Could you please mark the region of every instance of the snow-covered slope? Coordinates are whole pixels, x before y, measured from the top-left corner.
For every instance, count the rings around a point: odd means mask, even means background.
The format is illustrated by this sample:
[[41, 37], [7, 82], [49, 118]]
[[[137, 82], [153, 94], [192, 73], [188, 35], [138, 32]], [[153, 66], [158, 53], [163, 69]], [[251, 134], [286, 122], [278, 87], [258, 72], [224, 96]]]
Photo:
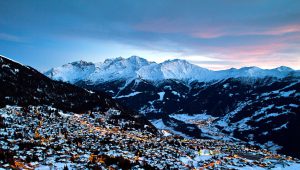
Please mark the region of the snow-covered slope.
[[300, 75], [299, 72], [287, 67], [280, 67], [273, 69], [263, 69], [256, 67], [245, 67], [238, 69], [231, 69], [219, 71], [212, 71], [192, 64], [184, 60], [174, 59], [176, 60], [170, 60], [160, 63], [150, 62], [145, 59], [135, 56], [126, 59], [121, 57], [113, 59], [108, 59], [103, 62], [97, 63], [93, 63], [81, 61], [63, 65], [63, 66], [49, 70], [44, 74], [53, 79], [74, 83], [81, 81], [89, 82], [91, 84], [96, 84], [118, 80], [132, 80], [137, 78], [152, 81], [159, 81], [169, 79], [173, 79], [182, 80], [188, 82], [195, 81], [206, 82], [230, 78], [244, 77], [261, 78], [269, 76], [272, 77], [282, 78], [291, 75]]
[[216, 75], [218, 79], [227, 78], [249, 77], [255, 78], [272, 77], [281, 78], [285, 77], [289, 75], [296, 75], [300, 76], [299, 71], [296, 71], [288, 67], [282, 66], [277, 68], [271, 69], [262, 69], [258, 67], [245, 67], [238, 69], [233, 68], [226, 70], [218, 71], [217, 70], [215, 75]]
[[207, 81], [211, 80], [211, 76], [213, 72], [207, 69], [199, 67], [188, 62], [184, 60], [180, 60], [177, 59], [173, 60], [168, 60], [164, 62], [159, 64], [155, 63], [153, 63], [147, 66], [141, 68], [138, 72], [139, 77], [146, 80], [156, 81], [168, 79], [176, 79], [188, 81], [198, 80], [201, 81]]
[[125, 59], [120, 57], [112, 60], [113, 59], [108, 59], [106, 60], [102, 63], [97, 63], [95, 72], [94, 72], [88, 76], [86, 80], [94, 83], [101, 82], [117, 80], [121, 79], [122, 80], [128, 79], [137, 78], [137, 71], [143, 67], [149, 65], [150, 63], [146, 60], [145, 59], [134, 56], [130, 57], [131, 58]]
[[52, 77], [54, 79], [72, 83], [74, 83], [83, 79], [85, 79], [96, 70], [96, 67], [94, 63], [82, 61], [76, 61], [78, 62], [74, 62], [67, 64], [63, 65], [63, 66], [58, 68], [54, 68], [50, 70], [45, 73], [48, 77]]
[[60, 67], [54, 68], [44, 73], [47, 76], [53, 79], [73, 83], [80, 81], [87, 81], [93, 83], [97, 83], [116, 80], [122, 79], [121, 80], [137, 78], [137, 73], [139, 69], [150, 64], [147, 60], [134, 56], [131, 57], [126, 59], [120, 57], [118, 58], [105, 60], [103, 63], [94, 63], [82, 61], [74, 62], [64, 65]]

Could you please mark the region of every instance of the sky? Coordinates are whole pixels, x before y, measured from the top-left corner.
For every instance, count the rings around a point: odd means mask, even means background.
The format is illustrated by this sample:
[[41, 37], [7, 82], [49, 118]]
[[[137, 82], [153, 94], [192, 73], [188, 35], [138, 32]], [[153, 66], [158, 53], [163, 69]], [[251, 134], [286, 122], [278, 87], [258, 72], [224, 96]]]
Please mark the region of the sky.
[[296, 69], [300, 69], [300, 0], [294, 0], [153, 0], [39, 0], [0, 0], [0, 54], [36, 68], [43, 71], [71, 62], [81, 60], [96, 62], [101, 62], [108, 58], [122, 57], [126, 58], [135, 55], [145, 58], [151, 61], [161, 62], [170, 59], [184, 59], [199, 66], [215, 70], [225, 69], [234, 67], [239, 68], [245, 66], [257, 66], [263, 68], [273, 68], [284, 65]]

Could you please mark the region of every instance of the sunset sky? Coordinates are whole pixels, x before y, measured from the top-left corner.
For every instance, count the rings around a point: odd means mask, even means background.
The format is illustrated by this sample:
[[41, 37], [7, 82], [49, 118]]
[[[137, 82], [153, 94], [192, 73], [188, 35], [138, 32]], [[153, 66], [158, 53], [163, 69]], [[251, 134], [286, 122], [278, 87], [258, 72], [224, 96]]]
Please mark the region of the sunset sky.
[[216, 70], [234, 67], [238, 68], [244, 66], [258, 66], [264, 68], [272, 68], [284, 65], [300, 70], [300, 0], [294, 0], [154, 0], [55, 0], [0, 0], [0, 54], [34, 67], [43, 71], [72, 61], [83, 60], [97, 62], [102, 61], [107, 58], [113, 58], [121, 56], [126, 58], [130, 56], [135, 55], [157, 62], [175, 58], [184, 59], [200, 66]]

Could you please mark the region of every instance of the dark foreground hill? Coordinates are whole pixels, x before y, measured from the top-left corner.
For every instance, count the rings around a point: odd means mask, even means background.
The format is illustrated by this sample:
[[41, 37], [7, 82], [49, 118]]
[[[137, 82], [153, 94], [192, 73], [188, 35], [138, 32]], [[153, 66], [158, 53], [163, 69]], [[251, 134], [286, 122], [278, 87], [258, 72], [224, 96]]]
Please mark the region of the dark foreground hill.
[[30, 105], [48, 105], [65, 111], [69, 111], [79, 113], [86, 113], [89, 111], [93, 111], [106, 112], [113, 109], [117, 114], [111, 116], [115, 119], [122, 118], [135, 121], [135, 126], [143, 129], [147, 124], [153, 132], [156, 129], [145, 119], [140, 116], [135, 112], [129, 110], [119, 104], [105, 93], [99, 92], [94, 92], [66, 83], [52, 80], [42, 74], [36, 70], [28, 66], [26, 66], [1, 56], [0, 57], [0, 107], [7, 105], [29, 106]]

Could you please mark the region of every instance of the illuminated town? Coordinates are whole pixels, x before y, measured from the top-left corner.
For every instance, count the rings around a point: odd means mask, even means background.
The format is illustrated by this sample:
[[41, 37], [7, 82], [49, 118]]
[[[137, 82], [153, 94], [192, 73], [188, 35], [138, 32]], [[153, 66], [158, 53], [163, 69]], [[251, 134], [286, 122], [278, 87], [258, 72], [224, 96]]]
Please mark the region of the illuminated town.
[[299, 165], [299, 160], [294, 158], [269, 152], [268, 151], [240, 143], [237, 143], [215, 140], [193, 139], [193, 140], [170, 134], [167, 130], [163, 133], [153, 134], [146, 130], [142, 130], [131, 128], [136, 122], [121, 120], [115, 121], [109, 118], [113, 115], [118, 114], [118, 111], [111, 109], [104, 113], [98, 112], [91, 112], [84, 114], [77, 114], [69, 112], [65, 113], [54, 108], [44, 106], [36, 107], [31, 106], [27, 108], [8, 106], [0, 110], [0, 169], [101, 169], [238, 169], [250, 167], [255, 168], [260, 168], [291, 167]]

